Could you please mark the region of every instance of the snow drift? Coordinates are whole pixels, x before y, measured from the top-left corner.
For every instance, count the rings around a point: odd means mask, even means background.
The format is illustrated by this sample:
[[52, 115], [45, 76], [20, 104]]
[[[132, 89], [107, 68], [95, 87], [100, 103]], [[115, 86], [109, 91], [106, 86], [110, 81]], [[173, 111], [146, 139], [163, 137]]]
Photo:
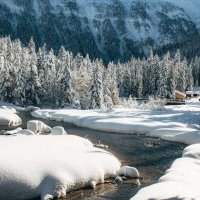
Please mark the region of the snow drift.
[[96, 148], [93, 145], [89, 140], [76, 136], [65, 135], [63, 136], [47, 135], [49, 136], [25, 136], [11, 137], [1, 136], [0, 141], [0, 199], [13, 200], [29, 199], [39, 197], [43, 200], [53, 199], [53, 197], [62, 197], [66, 195], [66, 192], [88, 186], [94, 188], [96, 184], [103, 183], [105, 179], [118, 176], [121, 165], [120, 161], [112, 154], [104, 150]]
[[[177, 159], [163, 177], [161, 177], [158, 183], [140, 190], [136, 196], [130, 200], [144, 200], [183, 199], [200, 199], [200, 191], [198, 182], [200, 178], [200, 144], [195, 144], [200, 142], [200, 128], [199, 124], [200, 112], [200, 103], [197, 98], [184, 105], [178, 106], [168, 106], [161, 110], [137, 108], [119, 108], [109, 112], [105, 112], [98, 110], [66, 110], [68, 109], [60, 110], [37, 110], [31, 114], [36, 117], [67, 122], [74, 124], [81, 127], [85, 127], [98, 130], [111, 132], [128, 133], [134, 134], [136, 133], [145, 134], [149, 136], [159, 137], [166, 140], [175, 141], [193, 145], [185, 149], [182, 158]], [[121, 170], [128, 175], [129, 171], [127, 167], [124, 171], [122, 167]], [[119, 177], [117, 181], [122, 181]]]
[[146, 187], [139, 191], [139, 193], [134, 197], [130, 200], [147, 200], [151, 199], [155, 200], [172, 199], [200, 199], [199, 181], [200, 177], [200, 144], [195, 144], [197, 145], [192, 145], [188, 147], [184, 150], [183, 157], [176, 160], [175, 161], [170, 168], [166, 171], [165, 175], [160, 178], [159, 182], [155, 184], [148, 187]]
[[98, 110], [78, 110], [72, 109], [50, 110], [51, 109], [43, 110], [38, 110], [32, 113], [33, 116], [40, 118], [66, 122], [71, 123], [77, 126], [82, 127], [90, 128], [96, 130], [119, 133], [144, 134], [155, 137], [159, 137], [166, 140], [179, 142], [188, 144], [192, 144], [200, 142], [199, 122], [200, 112], [200, 101], [195, 101], [190, 103], [189, 101], [187, 105], [175, 106], [171, 106], [165, 107], [161, 110], [152, 109], [132, 108], [118, 108], [114, 109], [110, 112], [106, 112]]

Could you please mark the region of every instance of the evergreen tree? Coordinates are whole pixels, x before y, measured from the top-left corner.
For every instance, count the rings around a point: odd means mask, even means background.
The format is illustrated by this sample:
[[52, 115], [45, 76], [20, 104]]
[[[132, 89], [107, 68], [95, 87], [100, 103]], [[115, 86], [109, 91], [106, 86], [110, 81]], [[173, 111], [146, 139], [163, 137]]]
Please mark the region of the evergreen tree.
[[102, 81], [103, 75], [103, 69], [102, 62], [98, 61], [96, 61], [96, 66], [94, 68], [93, 72], [93, 76], [91, 90], [90, 89], [91, 93], [90, 109], [101, 108], [102, 108], [103, 102], [104, 101], [103, 96], [103, 85]]

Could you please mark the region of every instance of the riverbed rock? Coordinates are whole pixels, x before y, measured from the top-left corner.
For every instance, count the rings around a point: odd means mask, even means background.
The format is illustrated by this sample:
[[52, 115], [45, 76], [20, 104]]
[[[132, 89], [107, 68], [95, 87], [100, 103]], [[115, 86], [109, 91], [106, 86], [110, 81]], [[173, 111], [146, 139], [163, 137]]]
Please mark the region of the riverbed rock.
[[114, 181], [114, 182], [118, 184], [122, 184], [123, 182], [123, 178], [121, 176], [117, 176]]
[[135, 178], [139, 178], [140, 176], [140, 174], [138, 170], [134, 167], [126, 166], [122, 166], [124, 167], [121, 167], [118, 173], [120, 175], [122, 175], [126, 177]]

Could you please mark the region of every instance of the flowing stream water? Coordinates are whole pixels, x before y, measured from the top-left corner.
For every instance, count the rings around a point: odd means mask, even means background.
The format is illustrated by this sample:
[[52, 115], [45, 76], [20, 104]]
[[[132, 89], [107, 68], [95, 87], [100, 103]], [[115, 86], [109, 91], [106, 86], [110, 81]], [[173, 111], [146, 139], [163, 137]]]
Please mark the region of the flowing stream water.
[[[106, 132], [91, 130], [90, 129], [77, 127], [71, 124], [66, 123], [47, 120], [40, 120], [52, 127], [57, 126], [63, 126], [68, 133], [88, 138], [90, 140], [94, 143], [101, 143], [110, 146], [108, 150], [115, 154], [122, 162], [125, 165], [130, 165], [136, 167], [140, 172], [143, 178], [141, 187], [143, 187], [154, 183], [163, 175], [165, 171], [172, 163], [176, 158], [181, 157], [183, 149], [185, 148], [185, 145], [177, 143], [165, 141], [157, 138], [151, 138], [144, 135], [130, 134], [122, 134]], [[115, 184], [109, 184], [99, 185], [95, 191], [88, 189], [81, 190], [69, 193], [67, 196], [67, 200], [128, 200], [138, 192], [139, 188], [132, 181], [128, 181], [124, 183], [119, 185]], [[34, 118], [27, 112], [18, 113], [23, 120], [23, 128], [26, 128], [27, 121]]]

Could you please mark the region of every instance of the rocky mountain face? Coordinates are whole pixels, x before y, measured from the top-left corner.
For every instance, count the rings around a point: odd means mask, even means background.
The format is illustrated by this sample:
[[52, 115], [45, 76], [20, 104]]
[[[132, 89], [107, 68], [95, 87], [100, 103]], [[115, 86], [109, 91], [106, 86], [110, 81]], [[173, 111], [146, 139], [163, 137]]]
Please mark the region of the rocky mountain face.
[[107, 61], [116, 61], [119, 59], [124, 61], [133, 56], [142, 56], [146, 55], [151, 47], [159, 53], [179, 48], [186, 54], [192, 56], [198, 52], [200, 45], [200, 33], [199, 29], [200, 25], [200, 14], [196, 11], [200, 9], [200, 3], [196, 0], [108, 0], [0, 0], [0, 36], [10, 35], [13, 38], [19, 38], [26, 44], [32, 35], [38, 47], [46, 42], [48, 48], [59, 49], [61, 45], [74, 53], [89, 54], [92, 58], [100, 57]]

